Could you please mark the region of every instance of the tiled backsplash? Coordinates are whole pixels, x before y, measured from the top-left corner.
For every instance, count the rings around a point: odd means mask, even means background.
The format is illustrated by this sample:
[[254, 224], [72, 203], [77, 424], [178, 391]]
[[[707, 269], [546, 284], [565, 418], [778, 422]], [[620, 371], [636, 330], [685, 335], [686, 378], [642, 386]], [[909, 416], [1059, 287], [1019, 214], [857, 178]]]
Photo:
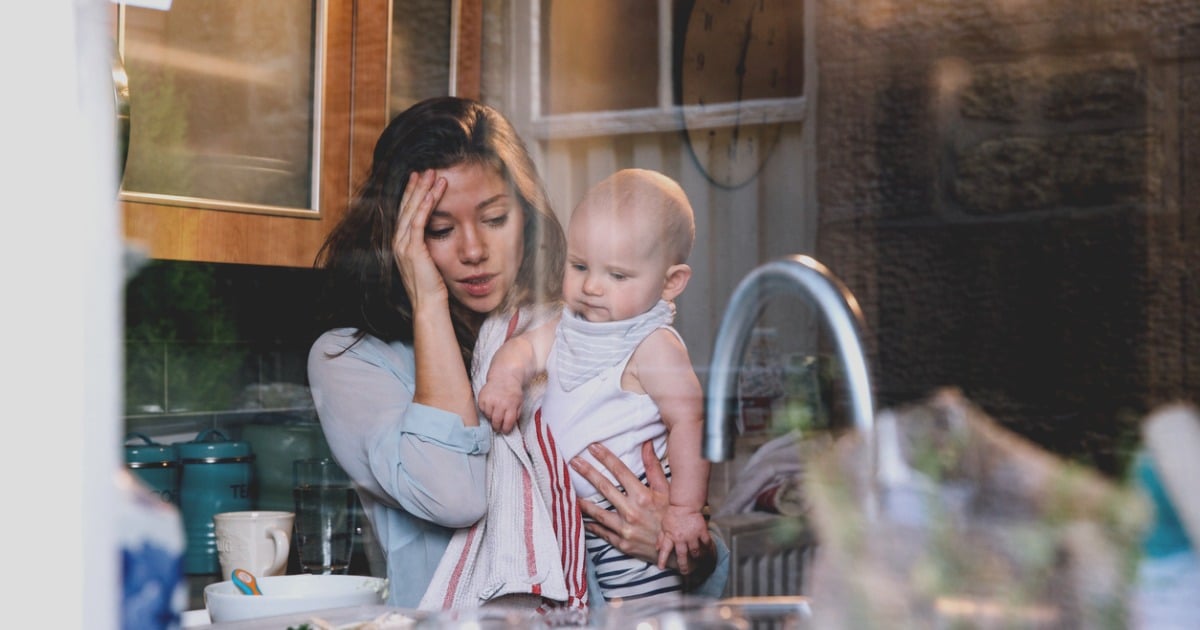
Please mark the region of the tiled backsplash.
[[306, 363], [308, 348], [319, 333], [314, 309], [319, 288], [317, 270], [153, 260], [145, 264], [127, 283], [125, 305], [125, 415], [127, 432], [135, 431], [155, 437], [194, 433], [207, 428], [236, 430], [248, 422], [315, 419], [307, 386]]

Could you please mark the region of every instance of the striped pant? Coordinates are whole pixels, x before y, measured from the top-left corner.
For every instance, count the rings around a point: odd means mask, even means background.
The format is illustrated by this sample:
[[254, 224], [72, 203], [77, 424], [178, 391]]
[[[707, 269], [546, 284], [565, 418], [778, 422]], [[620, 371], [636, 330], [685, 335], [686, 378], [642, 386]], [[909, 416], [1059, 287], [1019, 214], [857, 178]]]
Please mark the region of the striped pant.
[[[601, 538], [589, 532], [585, 532], [585, 548], [594, 568], [604, 601], [643, 599], [664, 594], [679, 593], [683, 587], [682, 577], [676, 569], [661, 570], [654, 564], [626, 555]], [[596, 495], [588, 499], [610, 511], [615, 509], [611, 503], [601, 495]], [[669, 467], [665, 467], [668, 479], [670, 475]], [[639, 478], [645, 485], [645, 474]]]

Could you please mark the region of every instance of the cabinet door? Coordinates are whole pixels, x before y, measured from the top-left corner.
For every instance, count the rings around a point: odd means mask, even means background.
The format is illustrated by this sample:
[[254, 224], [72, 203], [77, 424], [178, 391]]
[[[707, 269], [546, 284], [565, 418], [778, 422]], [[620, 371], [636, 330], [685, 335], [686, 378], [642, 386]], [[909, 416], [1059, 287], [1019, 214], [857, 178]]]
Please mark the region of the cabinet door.
[[356, 43], [354, 0], [273, 0], [265, 3], [230, 0], [175, 0], [168, 12], [128, 7], [118, 22], [119, 49], [124, 52], [130, 95], [130, 145], [121, 201], [128, 243], [156, 259], [309, 267], [326, 233], [344, 212], [349, 198], [352, 154], [369, 156], [370, 146], [352, 146], [352, 80], [385, 82], [382, 73], [355, 78], [353, 45], [382, 48], [369, 28]]

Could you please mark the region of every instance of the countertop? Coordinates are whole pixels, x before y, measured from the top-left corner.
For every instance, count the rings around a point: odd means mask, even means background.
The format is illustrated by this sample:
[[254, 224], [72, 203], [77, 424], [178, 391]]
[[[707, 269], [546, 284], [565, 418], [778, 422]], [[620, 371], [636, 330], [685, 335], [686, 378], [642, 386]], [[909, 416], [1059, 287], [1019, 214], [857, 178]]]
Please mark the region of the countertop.
[[[335, 628], [381, 620], [386, 616], [388, 621], [395, 621], [385, 626], [380, 626], [379, 630], [408, 627], [420, 619], [427, 617], [428, 613], [380, 605], [376, 605], [314, 611], [266, 618], [220, 623], [210, 623], [207, 613], [204, 609], [186, 611], [182, 628], [202, 628], [206, 630], [282, 630], [299, 627], [305, 624], [313, 625], [315, 620], [319, 620]], [[411, 620], [412, 623], [405, 624], [405, 619]]]
[[[210, 630], [283, 630], [323, 621], [328, 627], [348, 630], [371, 621], [390, 622], [386, 625], [377, 626], [377, 630], [409, 627], [437, 613], [377, 605], [373, 605], [299, 613], [291, 615], [223, 623], [209, 624], [206, 615], [193, 615], [204, 611], [188, 611], [191, 620], [185, 619], [184, 628]], [[727, 613], [718, 608], [730, 607], [734, 614], [750, 621], [755, 628], [804, 628], [811, 615], [808, 598], [800, 596], [729, 598], [717, 601], [689, 599], [677, 604], [667, 603], [648, 608], [637, 607], [638, 614], [665, 622], [665, 615], [681, 614], [693, 618], [702, 607], [711, 611], [704, 614], [704, 619], [711, 621], [714, 614], [724, 618]], [[524, 622], [509, 619], [510, 624], [491, 625], [487, 620], [503, 620], [505, 610], [494, 607], [471, 611], [458, 611], [451, 627], [503, 627], [524, 628], [528, 620], [520, 613]], [[594, 622], [587, 627], [608, 627]], [[482, 610], [487, 619], [474, 615]], [[673, 621], [678, 625], [679, 617], [673, 617]], [[694, 621], [704, 621], [698, 617]]]

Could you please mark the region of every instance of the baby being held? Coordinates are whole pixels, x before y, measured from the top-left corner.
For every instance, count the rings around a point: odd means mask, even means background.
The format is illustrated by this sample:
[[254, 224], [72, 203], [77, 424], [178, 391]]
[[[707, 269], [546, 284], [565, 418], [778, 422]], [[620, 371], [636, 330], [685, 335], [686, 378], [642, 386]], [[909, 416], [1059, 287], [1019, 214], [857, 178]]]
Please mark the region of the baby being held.
[[[709, 464], [701, 457], [703, 393], [684, 344], [672, 325], [675, 312], [673, 300], [681, 294], [692, 274], [687, 262], [696, 232], [692, 208], [682, 188], [670, 177], [645, 169], [625, 169], [613, 174], [588, 191], [571, 216], [567, 232], [568, 248], [563, 287], [565, 305], [559, 318], [510, 340], [495, 355], [477, 403], [497, 431], [508, 432], [517, 423], [528, 383], [545, 370], [548, 385], [540, 408], [566, 460], [581, 455], [603, 470], [585, 448], [600, 441], [645, 479], [640, 446], [649, 439], [670, 473], [670, 505], [664, 517], [657, 565], [622, 556], [617, 564], [618, 551], [590, 533], [586, 548], [598, 566], [604, 561], [601, 584], [606, 599], [629, 599], [680, 590], [690, 555], [711, 542], [702, 510], [707, 498]], [[571, 473], [578, 496], [599, 501], [598, 493], [582, 476]], [[672, 550], [676, 553], [679, 572], [664, 569]]]

